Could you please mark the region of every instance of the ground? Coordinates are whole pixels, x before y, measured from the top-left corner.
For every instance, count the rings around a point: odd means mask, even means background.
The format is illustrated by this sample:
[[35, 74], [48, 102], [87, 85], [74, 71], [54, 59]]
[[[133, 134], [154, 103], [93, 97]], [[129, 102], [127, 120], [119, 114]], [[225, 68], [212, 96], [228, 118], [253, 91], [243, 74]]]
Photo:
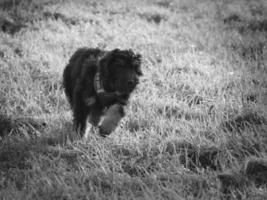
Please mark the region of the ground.
[[[267, 165], [267, 78], [267, 0], [223, 0], [219, 1], [205, 0], [102, 0], [98, 1], [90, 0], [35, 0], [1, 0], [0, 5], [0, 114], [0, 199], [140, 199], [254, 199], [261, 200], [266, 199]], [[99, 137], [94, 131], [87, 141], [81, 139], [73, 132], [71, 111], [62, 87], [62, 72], [70, 57], [78, 47], [100, 47], [109, 50], [116, 48], [131, 49], [143, 55], [142, 69], [144, 74], [137, 89], [132, 96], [126, 113], [125, 122], [112, 134], [106, 138]]]

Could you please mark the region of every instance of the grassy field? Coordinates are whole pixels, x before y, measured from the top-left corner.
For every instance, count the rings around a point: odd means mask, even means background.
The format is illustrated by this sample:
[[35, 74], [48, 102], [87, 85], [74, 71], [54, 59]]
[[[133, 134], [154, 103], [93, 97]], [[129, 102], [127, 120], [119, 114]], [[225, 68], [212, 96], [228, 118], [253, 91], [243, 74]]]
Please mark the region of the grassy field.
[[[195, 199], [251, 199], [260, 200], [267, 199], [267, 17], [267, 0], [223, 0], [219, 1], [207, 0], [80, 0], [76, 1], [66, 0], [0, 0], [0, 166], [0, 200], [20, 199], [61, 200], [92, 199], [168, 199], [172, 200]], [[143, 55], [142, 69], [144, 74], [137, 89], [131, 98], [124, 124], [107, 138], [100, 138], [96, 132], [92, 133], [88, 141], [83, 141], [73, 132], [71, 112], [62, 87], [62, 72], [70, 57], [77, 48], [86, 46], [103, 48], [109, 50], [114, 48], [131, 49]]]

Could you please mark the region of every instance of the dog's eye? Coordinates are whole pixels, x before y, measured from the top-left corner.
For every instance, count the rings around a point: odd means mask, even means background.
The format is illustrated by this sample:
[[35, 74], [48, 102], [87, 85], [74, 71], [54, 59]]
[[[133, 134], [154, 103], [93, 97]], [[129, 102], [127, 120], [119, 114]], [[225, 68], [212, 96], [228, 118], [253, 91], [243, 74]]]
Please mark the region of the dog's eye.
[[125, 63], [125, 62], [119, 59], [114, 61], [114, 65], [117, 67], [123, 67]]
[[116, 64], [116, 68], [121, 69], [123, 68], [123, 65], [121, 64]]

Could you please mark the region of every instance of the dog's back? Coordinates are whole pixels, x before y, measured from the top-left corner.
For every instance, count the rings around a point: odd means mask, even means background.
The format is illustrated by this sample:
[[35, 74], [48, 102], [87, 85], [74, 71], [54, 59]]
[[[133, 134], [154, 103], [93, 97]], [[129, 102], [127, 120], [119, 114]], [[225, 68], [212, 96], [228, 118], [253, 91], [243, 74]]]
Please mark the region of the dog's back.
[[69, 61], [69, 62], [65, 68], [63, 74], [63, 83], [65, 90], [66, 95], [69, 101], [71, 106], [73, 105], [73, 93], [74, 87], [77, 81], [82, 74], [83, 67], [87, 67], [85, 63], [86, 59], [90, 59], [90, 62], [96, 62], [98, 57], [105, 52], [99, 49], [95, 48], [80, 48], [72, 55]]

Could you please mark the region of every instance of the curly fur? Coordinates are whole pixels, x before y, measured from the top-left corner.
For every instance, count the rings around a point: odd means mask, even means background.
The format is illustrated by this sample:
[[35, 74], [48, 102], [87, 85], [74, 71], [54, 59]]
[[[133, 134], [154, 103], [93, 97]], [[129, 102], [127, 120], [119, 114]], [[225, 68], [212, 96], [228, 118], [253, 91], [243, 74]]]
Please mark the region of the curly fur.
[[[140, 67], [141, 67], [141, 57], [139, 54], [135, 54], [132, 50], [125, 50], [115, 49], [111, 51], [105, 51], [95, 48], [80, 48], [73, 54], [64, 70], [63, 77], [63, 84], [65, 89], [65, 93], [67, 97], [73, 112], [74, 124], [75, 128], [83, 137], [86, 126], [86, 121], [88, 117], [91, 124], [97, 127], [103, 112], [112, 105], [117, 104], [121, 107], [120, 110], [122, 116], [124, 116], [124, 110], [123, 108], [128, 102], [130, 95], [135, 88], [139, 81], [139, 78], [142, 74]], [[105, 90], [107, 94], [114, 94], [114, 97], [110, 98], [104, 95], [98, 94], [94, 87], [94, 77], [98, 70]], [[104, 136], [110, 134], [110, 132], [100, 133]]]

